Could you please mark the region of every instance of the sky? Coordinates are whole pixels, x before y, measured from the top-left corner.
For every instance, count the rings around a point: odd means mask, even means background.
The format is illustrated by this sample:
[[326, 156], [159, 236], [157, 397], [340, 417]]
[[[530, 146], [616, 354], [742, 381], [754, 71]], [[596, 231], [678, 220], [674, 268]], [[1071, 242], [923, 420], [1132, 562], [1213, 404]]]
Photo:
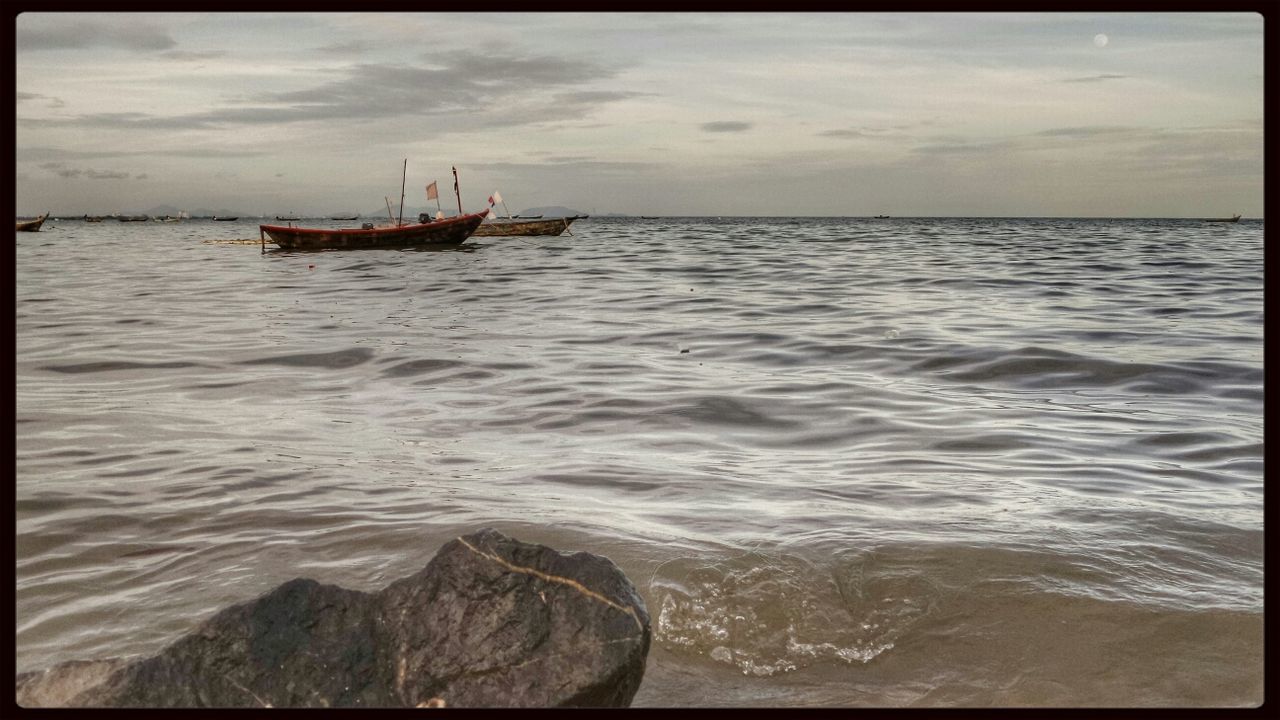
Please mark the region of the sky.
[[163, 205], [252, 215], [365, 213], [398, 202], [407, 159], [406, 207], [429, 207], [424, 186], [437, 180], [442, 208], [457, 211], [451, 168], [457, 167], [465, 211], [479, 211], [498, 190], [510, 211], [557, 205], [595, 214], [671, 215], [844, 216], [1259, 217], [1263, 214], [1263, 16], [1252, 13], [300, 13], [31, 13], [15, 16], [16, 208], [19, 215], [132, 213]]

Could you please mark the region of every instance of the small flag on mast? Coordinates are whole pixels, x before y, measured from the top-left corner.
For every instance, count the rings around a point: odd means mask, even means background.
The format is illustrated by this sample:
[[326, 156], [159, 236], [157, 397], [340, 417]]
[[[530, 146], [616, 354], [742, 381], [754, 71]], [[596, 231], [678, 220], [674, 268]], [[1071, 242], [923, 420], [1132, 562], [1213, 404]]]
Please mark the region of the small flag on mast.
[[437, 185], [436, 181], [434, 181], [426, 187], [426, 193], [427, 199], [438, 199], [438, 194]]
[[495, 190], [495, 191], [489, 198], [489, 203], [491, 207], [498, 203], [502, 204], [506, 213], [508, 218], [510, 218], [509, 210], [506, 207], [505, 202], [499, 192]]

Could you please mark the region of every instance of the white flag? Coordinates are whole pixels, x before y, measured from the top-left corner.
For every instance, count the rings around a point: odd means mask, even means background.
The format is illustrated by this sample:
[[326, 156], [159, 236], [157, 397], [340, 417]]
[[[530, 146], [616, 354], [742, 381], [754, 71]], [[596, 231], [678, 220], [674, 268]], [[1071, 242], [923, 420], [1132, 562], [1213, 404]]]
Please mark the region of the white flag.
[[427, 199], [438, 199], [437, 183], [434, 180], [430, 185], [426, 186], [426, 191]]
[[494, 203], [499, 203], [504, 202], [499, 192], [495, 191], [492, 196], [492, 198]]

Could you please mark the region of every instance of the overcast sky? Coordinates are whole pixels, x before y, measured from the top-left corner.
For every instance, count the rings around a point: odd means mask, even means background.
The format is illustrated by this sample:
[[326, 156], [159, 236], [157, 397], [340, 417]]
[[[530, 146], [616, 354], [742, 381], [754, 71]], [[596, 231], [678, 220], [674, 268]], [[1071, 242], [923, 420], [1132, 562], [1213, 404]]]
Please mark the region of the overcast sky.
[[554, 204], [598, 214], [1197, 217], [1263, 213], [1263, 18], [1251, 13], [957, 14], [680, 13], [252, 14], [26, 13], [16, 18], [16, 201], [19, 214], [134, 212], [165, 204], [184, 209], [227, 209], [246, 214], [365, 212], [399, 200], [402, 162], [408, 158], [407, 206], [427, 205], [423, 187], [438, 179], [443, 207], [456, 209], [450, 166], [458, 166], [464, 207], [476, 211], [499, 189], [511, 211]]

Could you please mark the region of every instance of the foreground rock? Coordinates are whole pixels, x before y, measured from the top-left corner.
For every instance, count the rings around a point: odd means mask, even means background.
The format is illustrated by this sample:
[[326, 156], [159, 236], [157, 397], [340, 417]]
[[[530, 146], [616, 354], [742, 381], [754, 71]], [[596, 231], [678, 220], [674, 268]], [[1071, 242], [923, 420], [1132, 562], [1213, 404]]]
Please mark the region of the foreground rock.
[[649, 619], [643, 602], [626, 576], [608, 559], [586, 553], [563, 554], [546, 547], [519, 542], [491, 529], [447, 542], [423, 570], [371, 594], [301, 579], [293, 580], [252, 601], [227, 608], [153, 657], [131, 661], [77, 661], [17, 677], [17, 702], [24, 706], [200, 707], [308, 707], [627, 706], [640, 685], [650, 641]]

